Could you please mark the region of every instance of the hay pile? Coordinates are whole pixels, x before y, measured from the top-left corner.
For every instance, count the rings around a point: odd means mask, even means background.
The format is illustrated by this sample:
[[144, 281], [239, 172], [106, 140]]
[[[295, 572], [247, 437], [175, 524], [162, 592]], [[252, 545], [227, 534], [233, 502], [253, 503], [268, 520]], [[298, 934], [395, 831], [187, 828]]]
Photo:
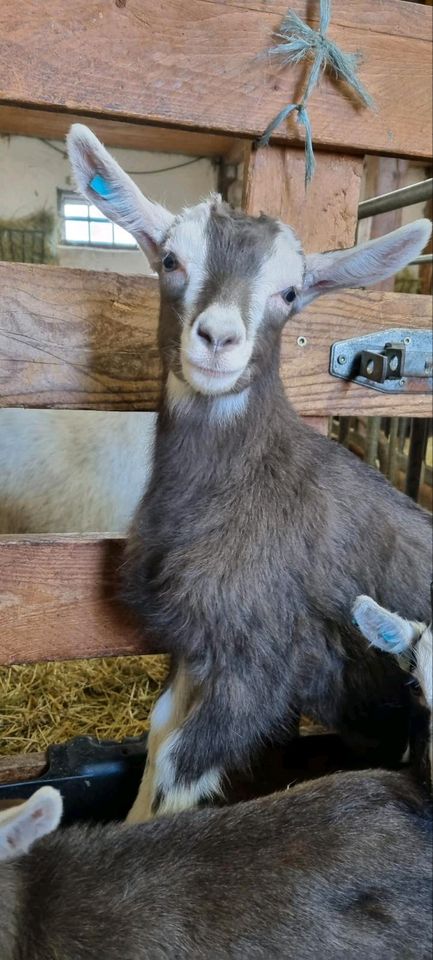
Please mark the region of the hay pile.
[[0, 258], [2, 261], [52, 264], [57, 262], [57, 219], [53, 212], [42, 209], [24, 217], [14, 218], [0, 218]]
[[135, 656], [18, 666], [0, 669], [0, 756], [45, 750], [49, 744], [64, 742], [76, 736], [89, 734], [102, 739], [122, 740], [126, 736], [141, 735], [148, 725], [148, 716], [168, 671], [168, 658], [156, 656]]

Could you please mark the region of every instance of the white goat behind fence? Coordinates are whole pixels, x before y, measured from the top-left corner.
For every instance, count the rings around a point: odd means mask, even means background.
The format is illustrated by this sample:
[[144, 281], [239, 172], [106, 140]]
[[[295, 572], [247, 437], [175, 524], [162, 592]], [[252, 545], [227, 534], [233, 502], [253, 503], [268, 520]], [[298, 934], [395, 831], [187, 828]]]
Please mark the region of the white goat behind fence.
[[0, 534], [39, 533], [125, 532], [148, 481], [152, 463], [156, 415], [152, 413], [0, 409]]

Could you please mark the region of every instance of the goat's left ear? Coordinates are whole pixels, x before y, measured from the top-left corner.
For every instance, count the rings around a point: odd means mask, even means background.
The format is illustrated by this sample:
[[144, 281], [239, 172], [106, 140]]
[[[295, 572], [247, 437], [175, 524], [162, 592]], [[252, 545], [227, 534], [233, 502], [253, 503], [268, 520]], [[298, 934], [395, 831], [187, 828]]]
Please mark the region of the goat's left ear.
[[142, 194], [140, 190], [104, 147], [90, 129], [81, 124], [73, 124], [67, 138], [67, 150], [78, 190], [108, 218], [128, 231], [133, 235], [148, 257], [150, 263], [154, 268], [159, 260], [159, 246], [174, 219], [174, 215], [158, 203], [154, 203]]
[[409, 649], [412, 643], [419, 635], [415, 625], [395, 613], [389, 611], [378, 604], [368, 596], [361, 595], [356, 598], [352, 608], [353, 621], [368, 641], [376, 647], [387, 652], [399, 655]]
[[27, 853], [35, 841], [56, 829], [61, 819], [63, 805], [61, 795], [59, 791], [49, 786], [44, 786], [38, 790], [24, 803], [7, 809], [0, 812], [0, 861], [14, 858]]
[[298, 299], [299, 305], [304, 306], [320, 295], [341, 288], [370, 286], [392, 276], [418, 256], [426, 245], [431, 235], [432, 225], [428, 219], [421, 219], [404, 226], [382, 237], [349, 249], [326, 253], [307, 255], [304, 285]]

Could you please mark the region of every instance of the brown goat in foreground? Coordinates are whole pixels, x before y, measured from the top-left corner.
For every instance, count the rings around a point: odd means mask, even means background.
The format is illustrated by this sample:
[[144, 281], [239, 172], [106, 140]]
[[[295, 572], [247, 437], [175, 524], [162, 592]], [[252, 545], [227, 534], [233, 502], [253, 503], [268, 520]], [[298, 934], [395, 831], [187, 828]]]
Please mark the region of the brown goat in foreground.
[[57, 826], [61, 811], [60, 795], [50, 787], [43, 788], [22, 806], [0, 813], [0, 960], [242, 960], [414, 960], [431, 960], [431, 903], [432, 899], [431, 810], [428, 797], [420, 793], [407, 775], [386, 770], [336, 774], [268, 798], [219, 809], [191, 811], [133, 826], [73, 826], [32, 842]]

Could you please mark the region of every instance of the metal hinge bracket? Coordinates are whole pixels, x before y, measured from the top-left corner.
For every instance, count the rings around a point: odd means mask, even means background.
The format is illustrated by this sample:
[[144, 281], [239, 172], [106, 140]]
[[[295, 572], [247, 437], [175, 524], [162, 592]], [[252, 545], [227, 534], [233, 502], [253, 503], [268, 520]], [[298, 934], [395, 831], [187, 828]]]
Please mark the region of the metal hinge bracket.
[[408, 392], [428, 393], [433, 389], [433, 339], [432, 332], [426, 329], [417, 330], [410, 328], [392, 328], [355, 338], [336, 342], [331, 346], [330, 359], [330, 371], [331, 375], [369, 387], [382, 392], [398, 394]]

